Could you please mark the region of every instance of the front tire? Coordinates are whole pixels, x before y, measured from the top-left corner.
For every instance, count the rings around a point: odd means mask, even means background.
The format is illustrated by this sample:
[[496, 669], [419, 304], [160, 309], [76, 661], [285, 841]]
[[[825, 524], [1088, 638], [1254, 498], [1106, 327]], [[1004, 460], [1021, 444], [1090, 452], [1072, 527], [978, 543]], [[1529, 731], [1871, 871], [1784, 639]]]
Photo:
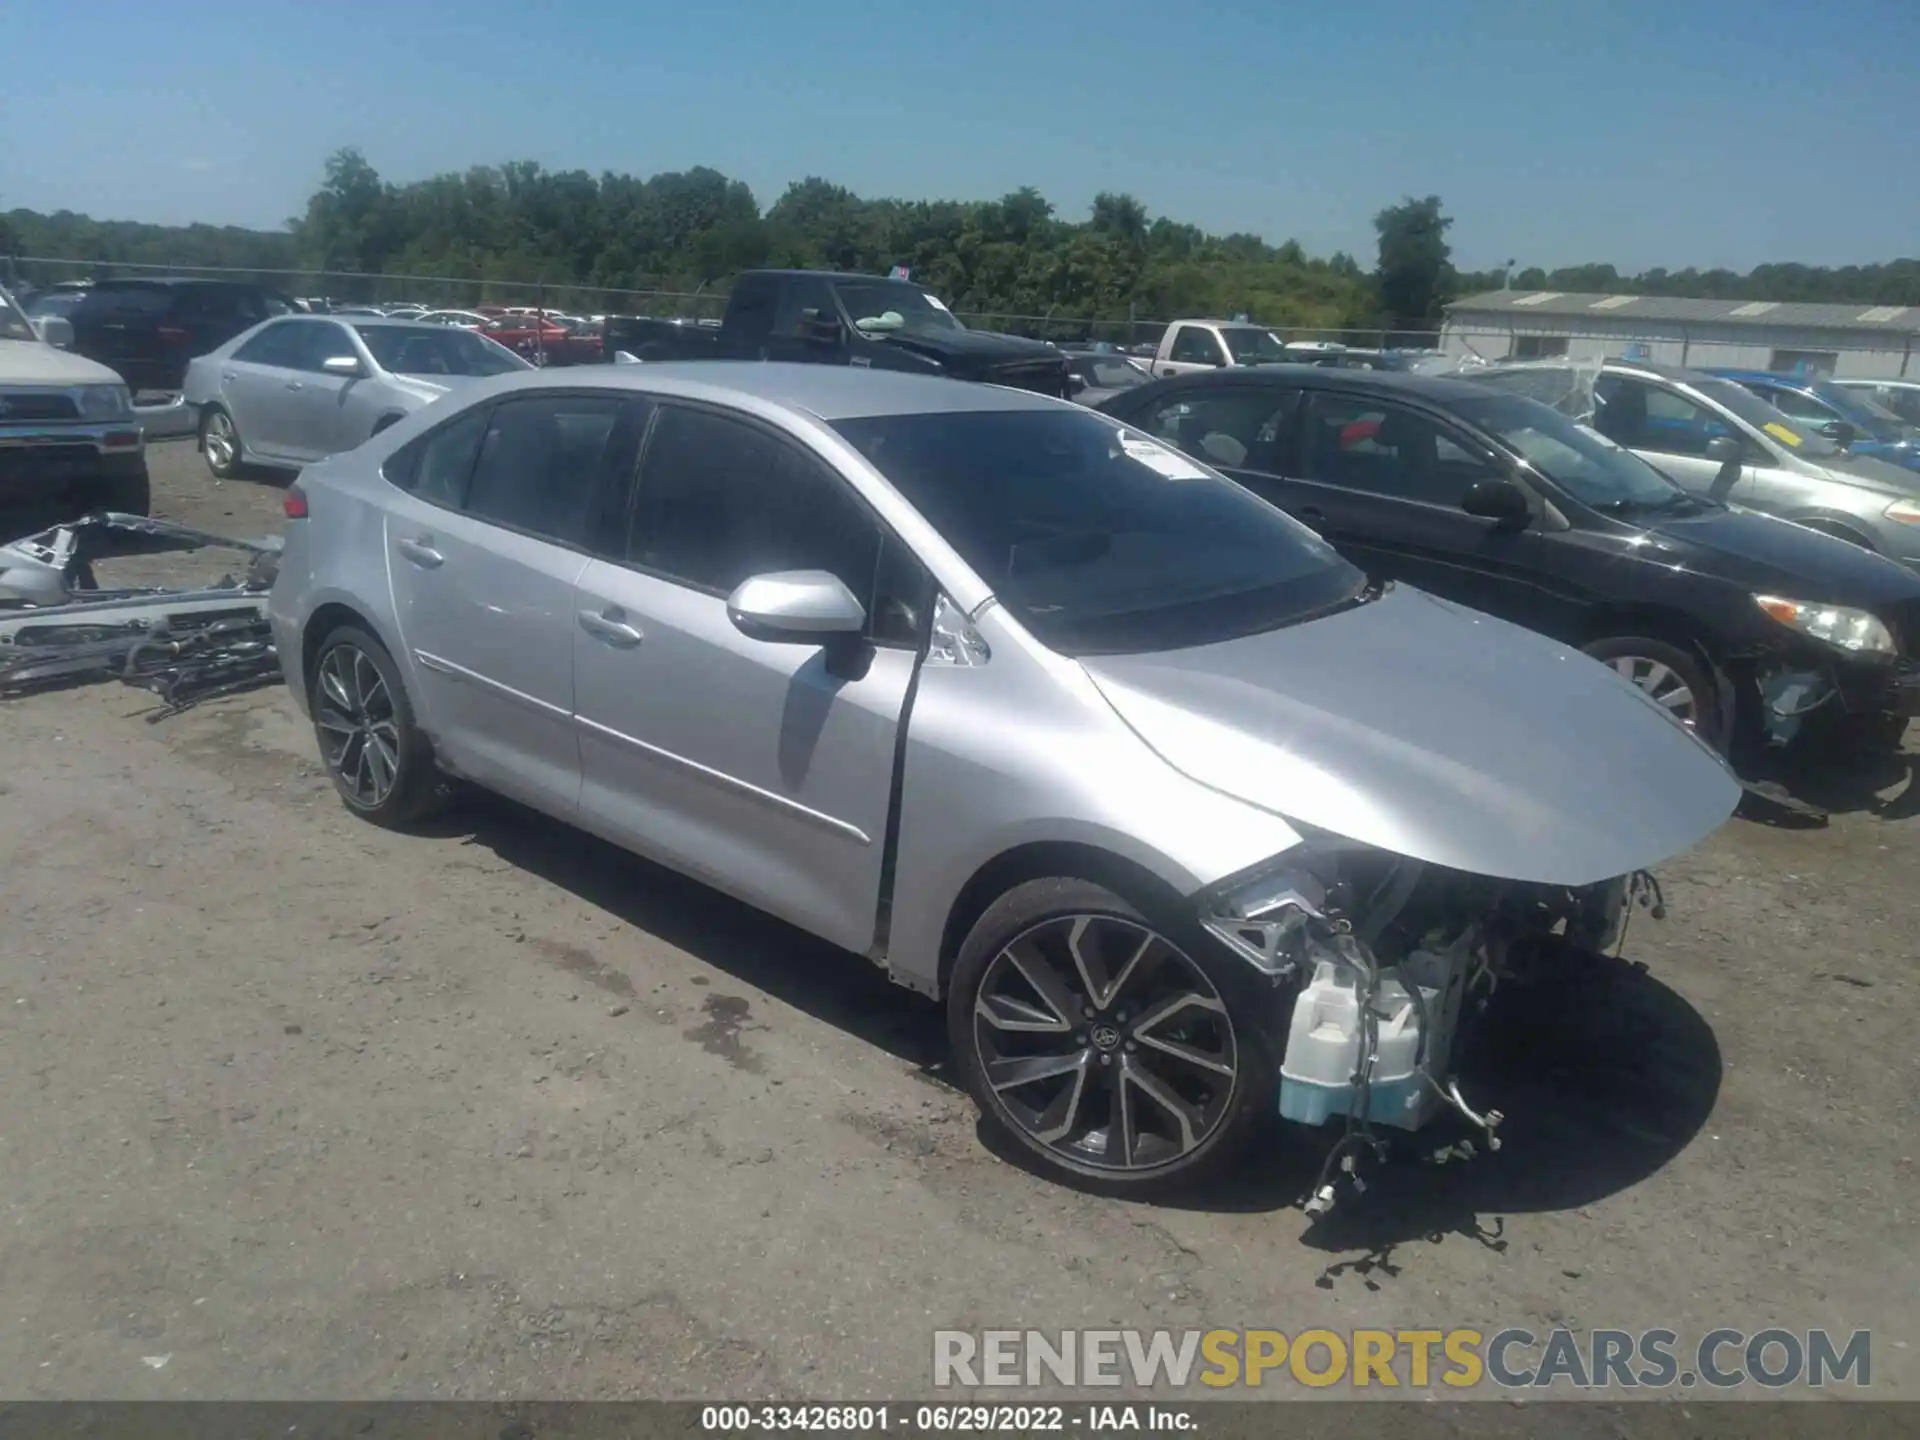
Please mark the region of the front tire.
[[320, 645], [309, 680], [310, 707], [323, 763], [344, 803], [357, 816], [387, 828], [402, 828], [424, 818], [443, 800], [447, 790], [432, 758], [430, 746], [418, 726], [395, 662], [379, 640], [357, 627], [345, 626], [332, 631]]
[[1138, 1197], [1192, 1185], [1235, 1157], [1267, 1111], [1276, 1077], [1248, 968], [1217, 949], [1196, 926], [1152, 918], [1112, 890], [1084, 880], [1057, 877], [1029, 881], [1004, 893], [977, 921], [959, 950], [947, 994], [949, 1040], [959, 1071], [989, 1127], [1034, 1169], [1085, 1187]]
[[1610, 665], [1629, 682], [1635, 684], [1715, 750], [1725, 753], [1729, 740], [1729, 723], [1723, 709], [1716, 676], [1700, 656], [1667, 640], [1632, 635], [1603, 638], [1584, 647], [1585, 654]]
[[209, 470], [218, 479], [231, 479], [240, 476], [244, 467], [242, 458], [244, 451], [238, 430], [229, 412], [217, 405], [210, 405], [203, 412], [200, 423], [199, 442]]

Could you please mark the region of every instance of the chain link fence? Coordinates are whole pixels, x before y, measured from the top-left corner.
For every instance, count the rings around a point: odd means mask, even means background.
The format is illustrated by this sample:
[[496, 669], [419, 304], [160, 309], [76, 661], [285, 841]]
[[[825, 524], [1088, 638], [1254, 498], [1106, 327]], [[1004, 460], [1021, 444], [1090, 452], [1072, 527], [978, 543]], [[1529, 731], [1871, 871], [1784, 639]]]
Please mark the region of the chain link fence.
[[[428, 309], [472, 310], [481, 305], [531, 307], [585, 317], [613, 314], [687, 320], [717, 320], [726, 309], [726, 285], [685, 290], [669, 287], [605, 287], [486, 277], [160, 264], [34, 256], [0, 257], [0, 279], [15, 289], [42, 290], [83, 281], [160, 275], [237, 281], [262, 285], [301, 299], [321, 298], [342, 305], [418, 305]], [[1156, 346], [1174, 317], [1090, 317], [1063, 306], [1038, 314], [957, 310], [967, 326], [1067, 344], [1103, 344], [1129, 350]], [[1274, 323], [1253, 312], [1244, 318], [1269, 328], [1284, 341], [1340, 344], [1352, 348], [1430, 349], [1439, 345], [1438, 331], [1402, 331], [1384, 328], [1343, 329]]]

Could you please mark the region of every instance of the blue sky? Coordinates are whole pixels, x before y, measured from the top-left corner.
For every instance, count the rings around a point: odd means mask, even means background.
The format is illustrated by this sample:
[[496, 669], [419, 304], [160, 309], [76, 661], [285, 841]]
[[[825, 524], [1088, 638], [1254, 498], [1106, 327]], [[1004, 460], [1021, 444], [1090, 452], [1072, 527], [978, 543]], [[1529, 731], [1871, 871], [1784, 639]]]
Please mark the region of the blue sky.
[[1920, 0], [1452, 0], [1057, 0], [867, 3], [863, 0], [397, 0], [93, 1], [26, 6], [0, 42], [0, 208], [72, 209], [107, 218], [276, 225], [302, 208], [331, 149], [355, 143], [390, 181], [512, 159], [643, 175], [705, 163], [746, 181], [765, 206], [792, 180], [818, 173], [868, 195], [985, 199], [1031, 183], [1077, 220], [1100, 189], [1131, 191], [1156, 214], [1373, 260], [1371, 216], [1406, 195], [1440, 194], [1451, 216], [1457, 264], [1613, 262], [1624, 270], [1793, 260], [1832, 265], [1919, 254]]

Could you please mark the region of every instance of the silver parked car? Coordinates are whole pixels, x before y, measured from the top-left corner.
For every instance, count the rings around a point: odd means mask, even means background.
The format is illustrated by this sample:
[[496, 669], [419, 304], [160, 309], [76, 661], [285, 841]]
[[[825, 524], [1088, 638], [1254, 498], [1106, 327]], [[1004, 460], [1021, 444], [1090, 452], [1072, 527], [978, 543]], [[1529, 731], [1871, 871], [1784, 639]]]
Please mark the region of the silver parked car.
[[258, 325], [188, 364], [183, 397], [197, 418], [200, 447], [213, 474], [226, 478], [249, 464], [293, 468], [354, 447], [407, 414], [476, 379], [531, 369], [523, 359], [485, 337], [454, 327], [358, 315], [280, 317]]
[[345, 804], [371, 821], [399, 826], [433, 804], [441, 770], [493, 789], [690, 875], [878, 963], [900, 984], [945, 999], [958, 1066], [986, 1115], [1042, 1168], [1127, 1189], [1183, 1178], [1224, 1158], [1265, 1113], [1344, 1125], [1349, 1152], [1379, 1125], [1413, 1130], [1444, 1108], [1490, 1126], [1453, 1083], [1454, 1029], [1471, 1023], [1462, 1001], [1563, 923], [1573, 943], [1605, 944], [1652, 866], [1701, 840], [1732, 812], [1739, 788], [1717, 756], [1613, 670], [1546, 639], [1408, 589], [1373, 583], [1307, 528], [1187, 456], [1103, 415], [1025, 391], [848, 367], [711, 361], [502, 376], [404, 419], [357, 450], [308, 467], [287, 495], [287, 538], [269, 613], [285, 673]]
[[1557, 360], [1461, 369], [1460, 377], [1485, 382], [1550, 403], [1637, 454], [1688, 490], [1798, 522], [1920, 568], [1920, 475], [1881, 459], [1855, 454], [1785, 414], [1732, 379], [1649, 363], [1608, 360], [1596, 368]]

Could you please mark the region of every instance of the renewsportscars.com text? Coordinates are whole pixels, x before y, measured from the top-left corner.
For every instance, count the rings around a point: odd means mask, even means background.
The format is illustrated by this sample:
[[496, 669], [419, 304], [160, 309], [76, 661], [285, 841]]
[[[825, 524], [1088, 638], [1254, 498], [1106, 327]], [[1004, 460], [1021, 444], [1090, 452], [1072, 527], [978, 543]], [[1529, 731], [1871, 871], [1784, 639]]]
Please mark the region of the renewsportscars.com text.
[[1489, 1332], [1467, 1329], [1267, 1330], [996, 1330], [935, 1332], [932, 1381], [936, 1387], [1096, 1387], [1246, 1389], [1274, 1385], [1468, 1389], [1487, 1384], [1503, 1389], [1698, 1389], [1870, 1386], [1871, 1332], [1713, 1329], [1690, 1343], [1669, 1329], [1534, 1332], [1518, 1327]]

